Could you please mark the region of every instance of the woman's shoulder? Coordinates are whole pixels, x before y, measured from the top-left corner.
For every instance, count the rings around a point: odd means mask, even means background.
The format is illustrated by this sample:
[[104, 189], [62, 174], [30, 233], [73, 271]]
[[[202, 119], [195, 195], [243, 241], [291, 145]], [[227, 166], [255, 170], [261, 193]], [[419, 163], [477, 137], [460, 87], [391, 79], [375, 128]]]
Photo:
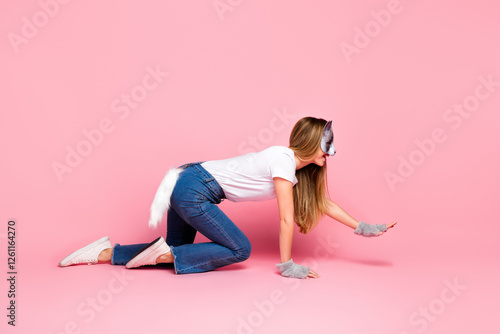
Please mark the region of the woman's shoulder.
[[295, 163], [293, 150], [285, 146], [272, 146], [262, 151], [262, 152], [267, 155], [271, 163], [272, 162], [282, 161], [287, 162], [291, 162]]
[[294, 154], [293, 150], [285, 146], [281, 146], [275, 145], [277, 146], [272, 146], [264, 150], [263, 152], [265, 151], [269, 153], [277, 154], [282, 153], [293, 156]]

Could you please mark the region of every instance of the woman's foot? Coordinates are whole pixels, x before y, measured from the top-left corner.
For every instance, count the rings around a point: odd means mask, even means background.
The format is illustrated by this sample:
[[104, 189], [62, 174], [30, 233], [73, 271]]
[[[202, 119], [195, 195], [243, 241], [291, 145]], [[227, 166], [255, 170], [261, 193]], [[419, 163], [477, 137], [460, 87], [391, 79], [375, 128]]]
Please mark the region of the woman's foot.
[[156, 259], [156, 263], [172, 263], [174, 262], [174, 258], [172, 253], [170, 250], [168, 253], [161, 255]]
[[101, 251], [101, 252], [98, 257], [98, 263], [104, 263], [111, 262], [111, 261], [113, 250], [112, 248], [108, 248]]
[[[168, 254], [172, 255], [170, 248], [166, 243], [163, 237], [159, 237], [149, 244], [137, 252], [132, 258], [126, 265], [127, 268], [134, 268], [147, 265], [155, 265], [158, 263], [169, 263], [167, 262], [158, 262], [158, 259], [165, 260], [165, 261], [169, 259]], [[173, 256], [171, 261], [173, 263]]]
[[111, 259], [112, 250], [112, 246], [110, 242], [108, 237], [106, 236], [72, 253], [59, 262], [59, 266], [64, 267], [77, 264], [94, 264], [100, 262], [109, 262]]

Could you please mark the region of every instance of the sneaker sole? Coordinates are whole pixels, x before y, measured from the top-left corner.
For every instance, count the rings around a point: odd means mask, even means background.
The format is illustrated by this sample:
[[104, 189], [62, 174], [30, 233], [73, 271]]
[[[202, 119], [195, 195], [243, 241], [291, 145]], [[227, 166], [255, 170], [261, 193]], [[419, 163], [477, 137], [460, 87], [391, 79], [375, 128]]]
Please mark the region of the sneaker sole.
[[[143, 259], [148, 255], [145, 251], [145, 250], [150, 249], [153, 251], [157, 249], [165, 241], [159, 242], [162, 237], [159, 237], [138, 251], [131, 259], [126, 265], [126, 268], [130, 269], [135, 268], [135, 264]], [[169, 249], [168, 245], [167, 246]]]
[[75, 257], [81, 254], [94, 247], [109, 241], [109, 239], [106, 235], [106, 237], [103, 237], [96, 241], [72, 253], [59, 262], [59, 266], [63, 267], [71, 265], [71, 260]]

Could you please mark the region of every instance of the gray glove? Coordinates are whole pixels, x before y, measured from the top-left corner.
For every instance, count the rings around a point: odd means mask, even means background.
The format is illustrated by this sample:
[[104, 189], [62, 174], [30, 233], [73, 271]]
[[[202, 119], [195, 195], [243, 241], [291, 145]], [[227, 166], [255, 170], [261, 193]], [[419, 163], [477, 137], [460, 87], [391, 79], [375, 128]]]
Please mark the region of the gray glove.
[[281, 272], [282, 276], [301, 279], [306, 278], [311, 268], [307, 267], [303, 266], [304, 265], [295, 264], [292, 259], [284, 263], [280, 263], [276, 264], [276, 266], [279, 270]]
[[387, 231], [387, 227], [384, 223], [383, 225], [379, 224], [372, 225], [364, 222], [360, 222], [358, 226], [354, 231], [355, 234], [365, 236], [363, 237], [368, 237], [379, 236], [379, 233]]

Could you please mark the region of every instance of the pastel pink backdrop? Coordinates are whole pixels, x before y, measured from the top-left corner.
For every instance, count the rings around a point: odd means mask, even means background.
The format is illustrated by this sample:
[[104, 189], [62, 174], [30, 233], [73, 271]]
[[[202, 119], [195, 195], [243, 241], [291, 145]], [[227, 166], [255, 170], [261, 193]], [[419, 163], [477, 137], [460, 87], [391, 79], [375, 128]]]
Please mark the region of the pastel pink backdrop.
[[[392, 333], [495, 332], [499, 327], [490, 312], [499, 306], [498, 216], [499, 160], [500, 48], [499, 5], [492, 1], [228, 1], [167, 2], [155, 1], [60, 2], [46, 0], [1, 3], [2, 109], [0, 116], [2, 269], [7, 277], [6, 232], [9, 218], [17, 221], [17, 327], [9, 326], [3, 313], [1, 326], [9, 333], [130, 333], [159, 330], [186, 333], [264, 333], [281, 332]], [[171, 269], [143, 269], [130, 271], [109, 265], [57, 268], [59, 260], [74, 250], [105, 235], [122, 244], [147, 242], [165, 233], [165, 221], [156, 232], [147, 228], [148, 210], [157, 187], [168, 168], [188, 162], [226, 158], [273, 145], [287, 145], [289, 132], [299, 118], [310, 115], [333, 120], [337, 156], [328, 159], [328, 180], [332, 198], [357, 219], [373, 223], [399, 222], [397, 227], [379, 239], [362, 239], [343, 226], [326, 218], [309, 236], [296, 234], [293, 253], [295, 261], [312, 265], [323, 277], [313, 281], [282, 280], [273, 267], [279, 261], [277, 208], [274, 201], [255, 203], [224, 203], [220, 206], [250, 238], [254, 249], [249, 261], [209, 273], [176, 277]], [[482, 77], [498, 83], [479, 92], [490, 92], [466, 118], [446, 111], [474, 96]], [[88, 154], [58, 177], [53, 163], [67, 164], [68, 147]], [[428, 143], [435, 128], [441, 129], [441, 142], [428, 146], [426, 155], [415, 141]], [[417, 162], [413, 169], [399, 172], [401, 158]], [[2, 279], [2, 311], [8, 306], [6, 279]], [[136, 105], [127, 108], [122, 94], [134, 94]], [[388, 172], [401, 178], [391, 186], [385, 177]], [[368, 26], [370, 36], [355, 37]], [[84, 132], [94, 134], [94, 145], [90, 143]], [[455, 282], [463, 290], [450, 290], [449, 285]], [[342, 53], [348, 43], [352, 53]], [[101, 126], [102, 137], [94, 131]]]

